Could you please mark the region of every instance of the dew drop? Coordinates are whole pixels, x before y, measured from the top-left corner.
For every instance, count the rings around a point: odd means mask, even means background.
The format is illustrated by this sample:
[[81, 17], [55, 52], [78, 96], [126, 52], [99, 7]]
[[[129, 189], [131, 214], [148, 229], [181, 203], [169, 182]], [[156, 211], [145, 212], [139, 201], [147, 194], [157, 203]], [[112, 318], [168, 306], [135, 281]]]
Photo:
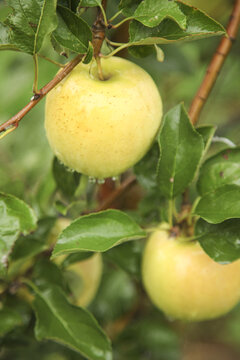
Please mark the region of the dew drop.
[[116, 181], [120, 178], [118, 176], [114, 176], [110, 179], [112, 179], [112, 181]]
[[76, 170], [70, 168], [67, 168], [67, 171], [72, 173]]
[[89, 179], [89, 183], [94, 184], [96, 183], [96, 178], [91, 176], [89, 176], [88, 181]]
[[98, 179], [98, 184], [104, 184], [105, 183], [105, 179]]

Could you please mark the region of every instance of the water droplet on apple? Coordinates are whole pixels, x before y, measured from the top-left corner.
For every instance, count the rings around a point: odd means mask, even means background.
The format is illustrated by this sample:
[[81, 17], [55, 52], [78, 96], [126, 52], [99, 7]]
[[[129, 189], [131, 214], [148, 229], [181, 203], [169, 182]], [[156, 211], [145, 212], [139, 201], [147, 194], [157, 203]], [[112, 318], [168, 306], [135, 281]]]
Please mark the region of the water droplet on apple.
[[89, 176], [88, 181], [89, 179], [89, 183], [94, 184], [96, 183], [96, 178], [91, 176]]

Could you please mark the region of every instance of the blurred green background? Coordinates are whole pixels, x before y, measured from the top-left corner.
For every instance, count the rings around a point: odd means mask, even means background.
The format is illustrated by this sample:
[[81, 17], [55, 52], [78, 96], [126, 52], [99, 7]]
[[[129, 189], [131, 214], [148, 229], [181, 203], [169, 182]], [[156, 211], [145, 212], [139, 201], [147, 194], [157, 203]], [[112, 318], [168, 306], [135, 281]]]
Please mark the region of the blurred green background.
[[[240, 360], [240, 307], [234, 309], [231, 313], [220, 320], [195, 324], [185, 324], [167, 319], [147, 302], [144, 294], [140, 293], [145, 303], [142, 317], [138, 317], [133, 314], [128, 326], [114, 338], [114, 360], [181, 360]], [[36, 197], [40, 192], [49, 194], [54, 186], [50, 171], [53, 156], [46, 139], [44, 128], [44, 99], [21, 121], [19, 128], [0, 141], [0, 191], [14, 194], [34, 206]], [[165, 62], [159, 63], [153, 55], [143, 59], [131, 59], [146, 69], [154, 78], [162, 96], [165, 111], [183, 100], [187, 109], [202, 80], [208, 63], [219, 41], [218, 37], [209, 39], [175, 45], [161, 46], [165, 54]], [[240, 48], [237, 42], [227, 60], [201, 116], [199, 124], [214, 124], [218, 126], [216, 134], [230, 139], [236, 144], [240, 145]], [[119, 319], [123, 321], [127, 313], [130, 317], [134, 308], [139, 289], [138, 281], [116, 267], [106, 257], [103, 281], [96, 299], [90, 308], [104, 327], [111, 330], [111, 326]], [[30, 99], [32, 95], [33, 71], [33, 61], [31, 56], [3, 50], [0, 54], [0, 123], [5, 121], [21, 109]], [[15, 350], [0, 352], [0, 359], [9, 360], [28, 360], [33, 359], [40, 360], [63, 360], [80, 359], [81, 357], [73, 352], [53, 343], [47, 342], [40, 344], [25, 335], [20, 335], [21, 331], [9, 338], [9, 350], [14, 343]], [[192, 0], [187, 2], [207, 11], [217, 20], [226, 26], [233, 2], [224, 0]], [[58, 67], [39, 58], [39, 88], [51, 80], [58, 69]], [[46, 44], [41, 53], [59, 61], [63, 61]], [[3, 3], [0, 1], [0, 19], [4, 18], [5, 14]]]

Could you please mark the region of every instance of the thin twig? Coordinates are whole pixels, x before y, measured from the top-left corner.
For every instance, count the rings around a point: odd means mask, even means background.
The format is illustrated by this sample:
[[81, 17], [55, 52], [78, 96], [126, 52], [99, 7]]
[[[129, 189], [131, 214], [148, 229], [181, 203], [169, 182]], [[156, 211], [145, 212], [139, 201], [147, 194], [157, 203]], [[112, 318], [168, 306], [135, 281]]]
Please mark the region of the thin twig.
[[37, 91], [38, 87], [38, 55], [36, 54], [33, 55], [34, 65], [34, 76], [33, 89], [33, 93], [36, 94], [37, 94], [38, 90]]
[[28, 104], [15, 115], [7, 121], [4, 123], [0, 125], [0, 133], [5, 131], [7, 132], [9, 128], [15, 129], [18, 125], [21, 120], [32, 108], [36, 106], [39, 101], [51, 90], [67, 76], [73, 69], [82, 59], [84, 55], [77, 55], [74, 59], [65, 66], [53, 79], [42, 88], [38, 91], [38, 93], [33, 96]]
[[232, 47], [233, 43], [236, 39], [237, 32], [238, 32], [240, 16], [240, 0], [236, 0], [229, 21], [227, 28], [227, 32], [228, 36], [224, 36], [221, 41], [207, 69], [207, 71], [202, 83], [196, 95], [193, 100], [189, 110], [189, 116], [193, 124], [197, 123], [200, 113], [210, 93], [222, 67], [224, 62]]
[[121, 183], [119, 187], [112, 192], [99, 207], [95, 210], [96, 212], [105, 210], [111, 207], [113, 203], [117, 201], [120, 197], [136, 183], [136, 178], [133, 174], [132, 176], [129, 176], [126, 180]]
[[63, 68], [67, 65], [63, 64], [62, 64], [45, 56], [46, 55], [38, 54], [39, 57], [59, 67]]

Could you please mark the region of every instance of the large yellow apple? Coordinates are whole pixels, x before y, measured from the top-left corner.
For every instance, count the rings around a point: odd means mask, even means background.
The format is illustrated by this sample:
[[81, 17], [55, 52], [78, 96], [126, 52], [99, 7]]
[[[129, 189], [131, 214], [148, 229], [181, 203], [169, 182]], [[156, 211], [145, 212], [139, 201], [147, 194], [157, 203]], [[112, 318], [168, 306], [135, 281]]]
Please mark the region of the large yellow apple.
[[[99, 286], [101, 280], [102, 272], [102, 257], [100, 253], [96, 253], [91, 257], [81, 261], [73, 263], [69, 265], [64, 269], [63, 274], [66, 279], [68, 287], [70, 291], [70, 295], [72, 302], [76, 305], [86, 307], [89, 305], [94, 298]], [[59, 234], [70, 224], [70, 220], [66, 218], [59, 218], [51, 231], [49, 235], [48, 240], [49, 245], [53, 245], [56, 241]], [[66, 255], [61, 255], [63, 256], [56, 257], [54, 261], [56, 264], [61, 265], [66, 258]]]
[[56, 156], [68, 167], [86, 175], [101, 179], [120, 174], [140, 160], [150, 147], [156, 135], [160, 125], [162, 114], [162, 102], [157, 88], [151, 77], [141, 68], [128, 60], [116, 57], [112, 57], [101, 61], [105, 82], [98, 79], [96, 63], [86, 65], [81, 63], [73, 69], [71, 73], [46, 96], [45, 126], [48, 139], [51, 147]]
[[198, 242], [180, 242], [177, 238], [171, 237], [168, 231], [160, 228], [153, 233], [148, 240], [144, 251], [142, 268], [143, 282], [146, 290], [150, 298], [154, 304], [169, 316], [173, 318], [191, 321], [197, 321], [210, 319], [218, 317], [228, 312], [237, 304], [240, 299], [240, 261], [236, 261], [230, 264], [222, 265], [215, 262], [203, 251]]

